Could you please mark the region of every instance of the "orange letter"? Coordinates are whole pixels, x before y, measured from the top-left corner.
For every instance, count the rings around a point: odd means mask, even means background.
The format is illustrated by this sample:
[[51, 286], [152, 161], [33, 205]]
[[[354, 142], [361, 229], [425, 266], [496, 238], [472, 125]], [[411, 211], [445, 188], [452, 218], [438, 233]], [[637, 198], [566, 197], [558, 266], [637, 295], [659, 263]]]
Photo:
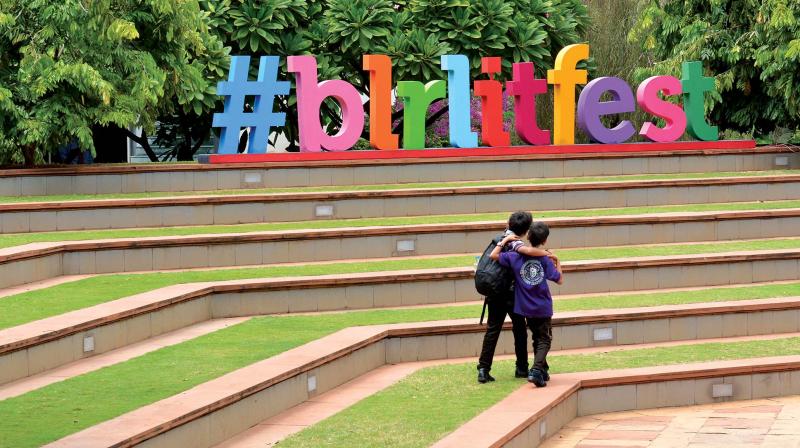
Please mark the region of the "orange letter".
[[387, 55], [363, 55], [363, 69], [370, 72], [370, 115], [369, 119], [370, 131], [370, 143], [373, 148], [384, 150], [396, 150], [399, 146], [398, 134], [392, 134], [391, 128], [392, 120], [391, 94], [392, 84], [392, 61]]
[[575, 114], [575, 85], [587, 83], [587, 70], [575, 70], [578, 61], [589, 58], [589, 44], [574, 44], [563, 48], [557, 55], [553, 69], [548, 71], [547, 77], [549, 83], [554, 85], [554, 135], [553, 144], [558, 145], [567, 145], [574, 144]]

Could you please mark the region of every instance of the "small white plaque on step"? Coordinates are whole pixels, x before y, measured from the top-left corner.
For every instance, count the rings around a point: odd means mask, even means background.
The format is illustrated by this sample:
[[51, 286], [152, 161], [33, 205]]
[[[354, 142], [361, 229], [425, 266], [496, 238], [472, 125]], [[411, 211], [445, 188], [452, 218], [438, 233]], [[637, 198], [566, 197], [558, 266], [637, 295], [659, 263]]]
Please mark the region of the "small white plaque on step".
[[258, 184], [262, 183], [262, 174], [258, 172], [248, 172], [244, 174], [244, 183], [247, 184]]
[[84, 337], [83, 344], [83, 349], [84, 353], [92, 352], [95, 348], [95, 344], [94, 337], [93, 335], [89, 335]]
[[778, 166], [788, 166], [789, 164], [789, 160], [788, 156], [776, 156], [775, 159], [775, 165]]
[[613, 332], [613, 328], [610, 327], [606, 328], [597, 328], [593, 330], [593, 341], [606, 341], [613, 340], [614, 336]]
[[541, 420], [539, 425], [540, 439], [541, 440], [542, 440], [546, 437], [547, 433], [547, 429], [546, 420]]
[[415, 250], [415, 240], [398, 240], [396, 244], [396, 248], [397, 252], [411, 252]]
[[319, 218], [323, 218], [332, 217], [334, 214], [334, 205], [317, 205], [315, 208], [315, 216]]
[[316, 375], [309, 375], [308, 378], [308, 392], [314, 392], [317, 388], [317, 380]]
[[712, 398], [733, 397], [733, 384], [712, 384]]

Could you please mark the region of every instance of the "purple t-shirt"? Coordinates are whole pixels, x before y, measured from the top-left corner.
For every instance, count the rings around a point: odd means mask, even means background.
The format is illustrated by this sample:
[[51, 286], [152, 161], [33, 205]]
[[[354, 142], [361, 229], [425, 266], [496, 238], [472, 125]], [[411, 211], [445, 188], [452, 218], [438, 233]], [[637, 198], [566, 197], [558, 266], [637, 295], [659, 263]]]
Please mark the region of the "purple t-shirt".
[[546, 280], [557, 282], [561, 276], [552, 261], [547, 257], [529, 257], [510, 251], [500, 253], [499, 263], [503, 266], [510, 268], [515, 274], [515, 297], [514, 312], [525, 317], [553, 317], [552, 297]]

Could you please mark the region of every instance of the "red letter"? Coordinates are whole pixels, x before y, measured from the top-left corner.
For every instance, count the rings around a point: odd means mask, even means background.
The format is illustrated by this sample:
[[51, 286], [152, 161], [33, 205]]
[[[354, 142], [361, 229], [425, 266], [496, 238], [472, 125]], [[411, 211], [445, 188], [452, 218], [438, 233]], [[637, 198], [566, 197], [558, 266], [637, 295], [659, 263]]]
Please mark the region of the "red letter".
[[503, 124], [502, 83], [493, 79], [493, 75], [500, 72], [501, 68], [501, 57], [484, 57], [482, 60], [482, 72], [489, 75], [490, 80], [480, 80], [474, 82], [474, 90], [476, 95], [480, 96], [481, 100], [481, 111], [482, 115], [481, 140], [483, 145], [494, 147], [497, 146], [510, 146], [510, 134], [504, 131]]

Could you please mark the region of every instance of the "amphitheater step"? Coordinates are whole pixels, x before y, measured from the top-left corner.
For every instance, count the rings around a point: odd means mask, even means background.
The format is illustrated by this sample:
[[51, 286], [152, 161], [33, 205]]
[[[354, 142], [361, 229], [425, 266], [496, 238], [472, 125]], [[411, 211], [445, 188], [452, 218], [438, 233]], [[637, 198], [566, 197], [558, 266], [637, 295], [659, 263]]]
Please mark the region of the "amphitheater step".
[[726, 202], [740, 202], [800, 199], [800, 174], [641, 181], [601, 182], [544, 185], [510, 185], [446, 188], [422, 188], [385, 191], [374, 190], [338, 192], [262, 194], [231, 196], [201, 196], [143, 199], [90, 200], [86, 201], [0, 204], [2, 215], [2, 233], [22, 233], [34, 231], [76, 230], [142, 227], [216, 225], [264, 222], [283, 222], [312, 220], [487, 213], [521, 209], [540, 210], [565, 210]]
[[[87, 335], [95, 338], [95, 349], [90, 354], [98, 354], [209, 319], [281, 313], [307, 312], [466, 302], [479, 300], [473, 284], [471, 267], [421, 270], [237, 281], [175, 285], [20, 325], [0, 331], [0, 361], [14, 366], [4, 371], [6, 382], [54, 368], [85, 357], [82, 342]], [[800, 280], [800, 250], [788, 250], [638, 258], [563, 263], [569, 281], [555, 289], [556, 294], [578, 294], [740, 284], [755, 281]]]
[[800, 356], [781, 357], [642, 368], [562, 375], [555, 376], [546, 389], [534, 390], [529, 387], [522, 387], [494, 406], [470, 421], [433, 446], [439, 448], [470, 446], [480, 447], [501, 446], [536, 446], [558, 432], [560, 428], [576, 417], [611, 412], [674, 406], [687, 406], [725, 401], [712, 396], [712, 384], [731, 384], [734, 401], [796, 395], [800, 395]]
[[[47, 446], [58, 447], [88, 447], [148, 442], [152, 446], [191, 446], [200, 448], [213, 445], [228, 439], [267, 418], [344, 383], [385, 363], [382, 351], [363, 347], [359, 355], [348, 363], [332, 360], [327, 354], [340, 345], [332, 342], [350, 338], [374, 339], [376, 335], [367, 327], [359, 329], [350, 329], [332, 336], [327, 343], [320, 339], [303, 347], [307, 350], [314, 350], [316, 359], [327, 358], [323, 363], [287, 378], [288, 372], [297, 372], [297, 367], [289, 367], [302, 359], [307, 363], [309, 358], [296, 354], [282, 355], [245, 368], [196, 387], [180, 395], [163, 400], [67, 437]], [[592, 388], [616, 386], [628, 387], [636, 382], [651, 383], [701, 378], [749, 375], [755, 376], [790, 370], [800, 371], [800, 358], [796, 356], [754, 359], [652, 368], [622, 371], [622, 381], [618, 371], [594, 373], [584, 376], [569, 392], [574, 393], [579, 387]], [[613, 406], [626, 406], [631, 400], [618, 401], [606, 400]], [[314, 377], [315, 388], [310, 393], [307, 388], [309, 377]], [[280, 376], [284, 379], [278, 383], [275, 376]], [[785, 383], [790, 384], [791, 378], [787, 376]], [[590, 404], [598, 407], [596, 399]], [[267, 401], [271, 406], [262, 406]], [[686, 395], [675, 395], [675, 399]]]
[[42, 169], [4, 170], [0, 175], [0, 196], [18, 197], [23, 196], [84, 194], [120, 194], [146, 192], [206, 191], [222, 189], [239, 189], [398, 183], [587, 176], [609, 176], [631, 174], [689, 173], [698, 172], [771, 170], [777, 168], [799, 168], [800, 164], [797, 154], [780, 147], [763, 147], [751, 149], [732, 149], [666, 152], [657, 154], [642, 153], [488, 156], [448, 159], [423, 159], [410, 157], [396, 160], [371, 161], [367, 163], [339, 162], [314, 162], [232, 165], [221, 166], [199, 165], [164, 165], [150, 164], [119, 167], [111, 166], [67, 167]]
[[[407, 362], [382, 366], [329, 391], [314, 397], [286, 411], [265, 420], [236, 436], [216, 446], [215, 448], [257, 448], [274, 445], [289, 436], [315, 424], [355, 404], [365, 398], [387, 388], [413, 373], [425, 367], [447, 364], [473, 363], [475, 358], [453, 359]], [[683, 345], [704, 344], [715, 340], [697, 340], [672, 343], [641, 344], [633, 346], [608, 347], [584, 349], [559, 350], [553, 355], [589, 354], [601, 351], [665, 347], [678, 344]], [[756, 337], [726, 338], [728, 342], [785, 338], [785, 334]], [[514, 359], [514, 355], [504, 355], [495, 357], [497, 361]], [[550, 386], [558, 386], [558, 379]], [[460, 446], [475, 446], [466, 443]], [[537, 394], [536, 400], [543, 399]]]
[[[5, 273], [0, 273], [0, 288], [39, 281], [58, 275], [85, 275], [120, 272], [134, 272], [306, 262], [480, 253], [491, 239], [505, 228], [505, 222], [497, 222], [349, 228], [232, 234], [87, 240], [70, 242], [46, 242], [0, 249], [0, 265]], [[546, 220], [554, 231], [547, 246], [553, 249], [652, 244], [725, 241], [800, 236], [800, 209], [781, 209], [719, 212], [698, 212], [582, 218], [556, 218]]]
[[189, 340], [247, 320], [247, 317], [214, 319], [179, 329], [175, 331], [157, 336], [102, 354], [78, 360], [53, 369], [42, 372], [11, 383], [3, 384], [0, 380], [0, 401], [20, 395], [63, 380], [97, 370], [153, 351]]

